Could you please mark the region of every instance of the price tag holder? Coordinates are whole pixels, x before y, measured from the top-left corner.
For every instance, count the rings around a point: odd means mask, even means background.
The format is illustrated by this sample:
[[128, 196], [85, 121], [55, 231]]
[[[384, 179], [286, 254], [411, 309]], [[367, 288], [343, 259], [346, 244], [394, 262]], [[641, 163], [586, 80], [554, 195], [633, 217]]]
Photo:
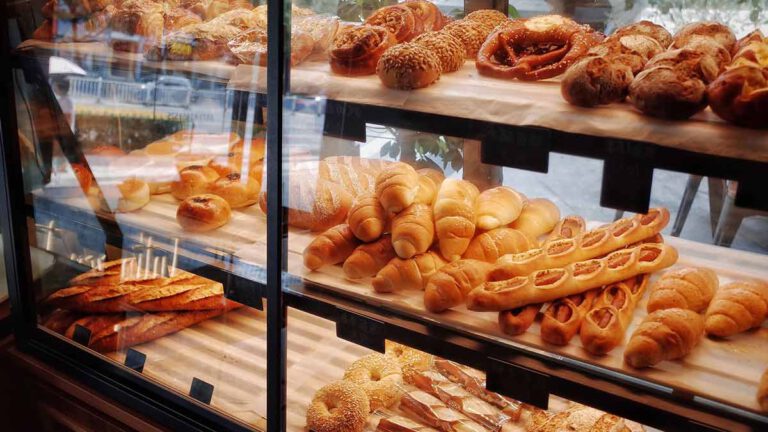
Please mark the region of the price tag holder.
[[520, 401], [534, 405], [542, 409], [548, 409], [550, 390], [549, 376], [522, 366], [511, 364], [504, 361], [489, 357], [487, 360], [486, 376], [487, 380], [486, 386], [488, 390], [499, 393]]
[[686, 430], [693, 432], [727, 432], [723, 429], [719, 428], [713, 426], [707, 425], [697, 422], [693, 420], [689, 420], [688, 428], [687, 426]]
[[203, 403], [208, 404], [211, 402], [214, 389], [213, 385], [194, 377], [192, 381], [191, 386], [189, 393], [189, 396]]
[[72, 339], [77, 343], [87, 347], [89, 344], [91, 336], [91, 332], [89, 329], [78, 324], [76, 324]]
[[385, 323], [378, 320], [339, 308], [337, 309], [336, 330], [337, 337], [382, 353], [384, 352], [385, 328]]
[[129, 348], [126, 353], [124, 364], [127, 367], [142, 374], [146, 360], [146, 356], [145, 354], [131, 348]]

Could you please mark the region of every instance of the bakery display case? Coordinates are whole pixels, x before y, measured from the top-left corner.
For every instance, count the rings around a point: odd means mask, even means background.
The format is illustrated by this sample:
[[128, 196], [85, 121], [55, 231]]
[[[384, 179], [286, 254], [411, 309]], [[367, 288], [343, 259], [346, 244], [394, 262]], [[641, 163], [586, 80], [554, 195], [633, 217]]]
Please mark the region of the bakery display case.
[[173, 429], [331, 431], [765, 430], [768, 426], [768, 288], [766, 224], [768, 43], [765, 10], [753, 3], [525, 1], [497, 2], [426, 0], [361, 2], [271, 1], [49, 1], [6, 4], [9, 27], [3, 30], [3, 202], [8, 204], [2, 226], [10, 291], [17, 344]]

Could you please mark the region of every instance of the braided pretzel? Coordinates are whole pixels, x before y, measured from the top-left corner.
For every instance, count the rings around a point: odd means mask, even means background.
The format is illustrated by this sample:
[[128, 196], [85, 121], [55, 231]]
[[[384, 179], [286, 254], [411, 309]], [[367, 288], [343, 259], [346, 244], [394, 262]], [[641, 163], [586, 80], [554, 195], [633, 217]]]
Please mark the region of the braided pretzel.
[[629, 249], [625, 249], [614, 252], [604, 258], [577, 262], [564, 267], [541, 270], [526, 276], [519, 276], [497, 281], [488, 281], [472, 290], [468, 295], [467, 302], [468, 309], [478, 311], [498, 311], [517, 308], [528, 304], [545, 302], [580, 293], [605, 285], [614, 283], [641, 274], [654, 272], [670, 266], [676, 262], [678, 257], [676, 249], [668, 245], [662, 244], [648, 243]]
[[491, 35], [482, 46], [477, 56], [476, 66], [480, 74], [503, 79], [539, 80], [553, 77], [562, 73], [577, 60], [585, 55], [590, 48], [598, 44], [602, 39], [602, 35], [593, 31], [587, 26], [582, 26], [569, 19], [558, 16], [544, 16], [528, 19], [517, 19], [503, 26]]
[[637, 215], [631, 218], [620, 219], [606, 226], [590, 231], [569, 239], [558, 239], [547, 241], [539, 248], [516, 254], [507, 254], [497, 260], [496, 267], [489, 275], [490, 280], [505, 279], [514, 276], [526, 275], [541, 269], [562, 267], [571, 263], [599, 257], [614, 251], [658, 234], [669, 222], [669, 211], [664, 208], [654, 208], [644, 215]]

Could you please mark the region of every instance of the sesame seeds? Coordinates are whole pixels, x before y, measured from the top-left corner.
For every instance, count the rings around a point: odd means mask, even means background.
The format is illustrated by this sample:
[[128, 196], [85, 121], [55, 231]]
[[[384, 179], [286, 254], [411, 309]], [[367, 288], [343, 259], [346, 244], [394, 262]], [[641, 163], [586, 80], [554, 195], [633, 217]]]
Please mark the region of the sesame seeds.
[[416, 43], [406, 43], [389, 48], [382, 56], [378, 63], [376, 71], [385, 86], [398, 89], [408, 90], [428, 86], [439, 78], [441, 69], [440, 62], [437, 56], [426, 48]]
[[477, 23], [465, 20], [459, 20], [448, 24], [441, 30], [455, 37], [464, 45], [465, 51], [465, 56], [468, 58], [474, 58], [485, 40], [486, 36], [483, 31], [477, 28]]
[[443, 73], [453, 72], [459, 69], [464, 63], [465, 49], [460, 40], [448, 33], [442, 32], [429, 32], [421, 35], [414, 39], [413, 42], [423, 46], [436, 55], [440, 61], [441, 69]]

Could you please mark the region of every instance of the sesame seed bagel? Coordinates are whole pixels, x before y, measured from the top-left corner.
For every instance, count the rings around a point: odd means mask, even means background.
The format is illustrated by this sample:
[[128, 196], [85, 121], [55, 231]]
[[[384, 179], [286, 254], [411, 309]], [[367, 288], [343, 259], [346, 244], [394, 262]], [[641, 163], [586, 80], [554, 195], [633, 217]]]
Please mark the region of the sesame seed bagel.
[[487, 36], [485, 32], [477, 22], [471, 21], [465, 19], [452, 22], [446, 25], [441, 31], [450, 34], [460, 41], [464, 45], [465, 51], [465, 58], [469, 58], [474, 59]]
[[393, 47], [386, 51], [379, 60], [376, 71], [383, 84], [387, 87], [396, 89], [407, 90], [425, 87], [433, 83], [439, 79], [441, 71], [440, 61], [438, 57], [422, 45], [411, 43], [404, 43]]
[[442, 74], [456, 71], [461, 68], [465, 60], [465, 50], [463, 44], [456, 38], [448, 33], [440, 32], [429, 32], [421, 35], [414, 39], [412, 42], [423, 46], [436, 55], [440, 62]]
[[338, 381], [327, 385], [316, 392], [310, 405], [307, 410], [306, 419], [308, 429], [315, 432], [361, 432], [365, 426], [370, 408], [368, 398], [362, 388], [348, 381]]
[[432, 367], [434, 357], [429, 354], [401, 344], [387, 340], [385, 343], [385, 351], [387, 355], [396, 359], [401, 368], [404, 381], [408, 383], [413, 383], [415, 378], [418, 374], [427, 370]]
[[400, 394], [400, 387], [402, 383], [402, 372], [400, 366], [394, 358], [381, 354], [375, 353], [361, 358], [350, 365], [344, 375], [344, 379], [361, 387], [368, 397], [371, 412], [381, 408], [389, 407], [398, 401]]

